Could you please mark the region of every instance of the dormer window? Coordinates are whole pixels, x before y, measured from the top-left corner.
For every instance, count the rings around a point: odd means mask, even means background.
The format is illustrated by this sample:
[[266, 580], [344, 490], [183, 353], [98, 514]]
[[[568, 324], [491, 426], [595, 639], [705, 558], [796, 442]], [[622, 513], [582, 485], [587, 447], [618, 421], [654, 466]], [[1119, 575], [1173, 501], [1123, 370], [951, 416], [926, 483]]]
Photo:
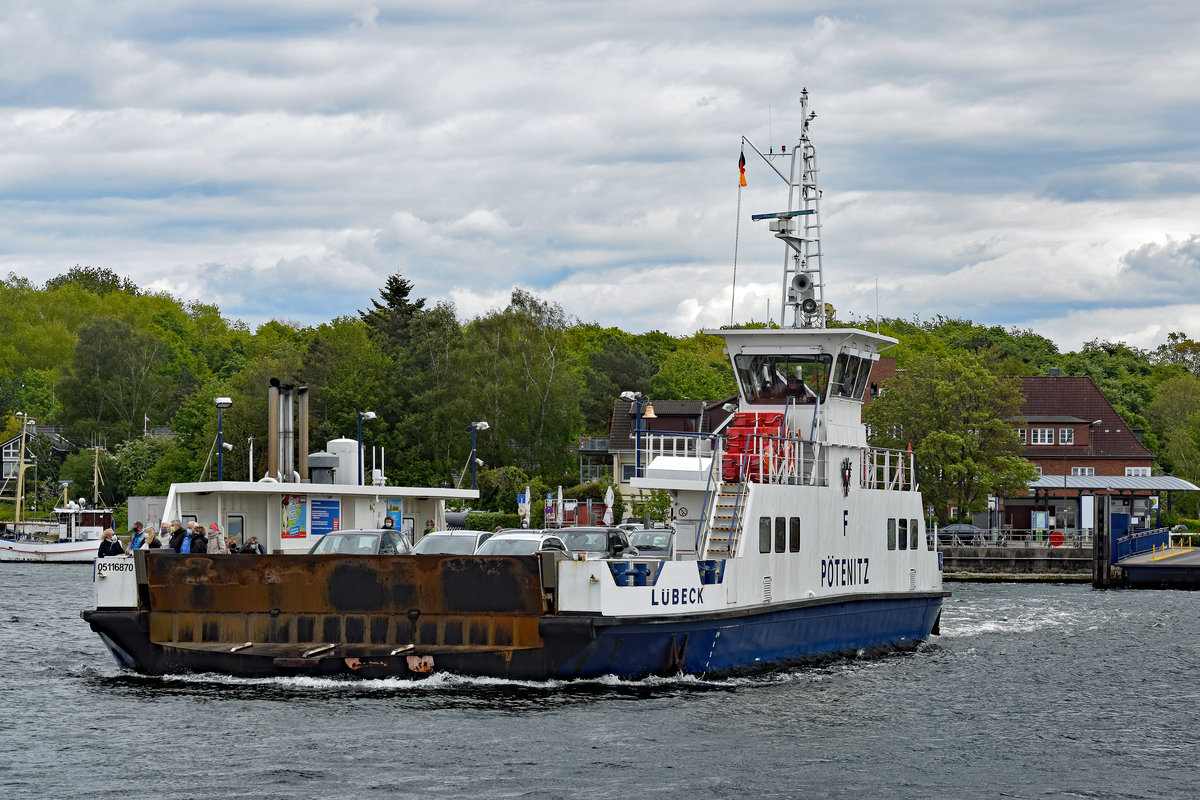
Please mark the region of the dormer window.
[[1030, 429], [1031, 438], [1030, 443], [1033, 445], [1054, 445], [1054, 428], [1035, 428]]
[[1074, 444], [1074, 428], [1059, 428], [1059, 445], [1069, 445]]

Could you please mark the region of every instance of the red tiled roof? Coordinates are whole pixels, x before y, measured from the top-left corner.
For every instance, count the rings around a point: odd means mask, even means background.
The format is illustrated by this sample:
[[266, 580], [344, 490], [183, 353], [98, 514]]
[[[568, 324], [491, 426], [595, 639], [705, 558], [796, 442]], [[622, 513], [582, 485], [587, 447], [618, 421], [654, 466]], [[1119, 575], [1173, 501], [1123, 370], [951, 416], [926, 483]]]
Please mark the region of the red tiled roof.
[[1042, 422], [1067, 422], [1067, 418], [1075, 417], [1090, 429], [1089, 443], [1073, 445], [1026, 445], [1023, 454], [1028, 459], [1051, 458], [1120, 458], [1153, 460], [1153, 455], [1136, 437], [1091, 379], [1086, 376], [1042, 376], [1021, 378], [1025, 401], [1022, 408], [1022, 418], [1032, 425]]

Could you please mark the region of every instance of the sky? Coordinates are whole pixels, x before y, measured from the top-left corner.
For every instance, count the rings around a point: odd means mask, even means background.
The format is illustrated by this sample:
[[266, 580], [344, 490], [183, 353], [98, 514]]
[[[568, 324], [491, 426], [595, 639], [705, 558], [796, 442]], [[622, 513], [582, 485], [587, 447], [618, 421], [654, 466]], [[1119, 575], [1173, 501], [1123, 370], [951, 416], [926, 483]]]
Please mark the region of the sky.
[[954, 317], [1041, 333], [1067, 351], [1096, 339], [1152, 349], [1175, 330], [1200, 339], [1200, 9], [1186, 2], [816, 2], [528, 1], [142, 0], [6, 0], [0, 7], [0, 271], [43, 283], [77, 265], [108, 268], [147, 289], [218, 306], [225, 316], [255, 326], [272, 319], [314, 325], [367, 308], [393, 273], [413, 282], [412, 296], [453, 303], [461, 321], [504, 307], [516, 286], [556, 303], [582, 322], [683, 335], [737, 321], [778, 319], [784, 250], [751, 215], [786, 207], [786, 186], [748, 149], [747, 186], [739, 195], [737, 161], [743, 136], [762, 149], [792, 147], [800, 133], [800, 92], [808, 89], [820, 175], [825, 296], [841, 319]]

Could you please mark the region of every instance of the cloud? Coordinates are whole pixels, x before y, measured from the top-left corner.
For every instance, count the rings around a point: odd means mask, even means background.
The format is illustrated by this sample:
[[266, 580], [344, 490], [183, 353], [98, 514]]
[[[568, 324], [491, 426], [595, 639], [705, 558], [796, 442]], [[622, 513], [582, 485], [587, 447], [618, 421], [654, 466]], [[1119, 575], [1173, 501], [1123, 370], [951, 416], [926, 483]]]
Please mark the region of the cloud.
[[749, 187], [738, 197], [735, 166], [742, 136], [777, 153], [798, 134], [800, 88], [811, 89], [821, 181], [826, 299], [846, 316], [963, 316], [988, 324], [1034, 326], [1068, 348], [1096, 336], [1152, 343], [1195, 322], [1195, 311], [1179, 301], [1193, 291], [1200, 182], [1192, 93], [1200, 75], [1195, 13], [1183, 4], [965, 4], [860, 2], [805, 6], [769, 0], [751, 12], [712, 0], [686, 5], [624, 2], [522, 3], [301, 0], [115, 0], [100, 7], [82, 0], [15, 0], [0, 13], [0, 40], [9, 67], [0, 78], [0, 267], [42, 282], [79, 262], [106, 266], [146, 286], [209, 302], [252, 325], [277, 316], [314, 324], [365, 307], [392, 272], [413, 279], [417, 296], [453, 301], [465, 317], [504, 305], [516, 285], [558, 302], [573, 316], [607, 325], [684, 334], [737, 319], [777, 317], [783, 252], [751, 214], [783, 207], [787, 189], [762, 161], [749, 155]]

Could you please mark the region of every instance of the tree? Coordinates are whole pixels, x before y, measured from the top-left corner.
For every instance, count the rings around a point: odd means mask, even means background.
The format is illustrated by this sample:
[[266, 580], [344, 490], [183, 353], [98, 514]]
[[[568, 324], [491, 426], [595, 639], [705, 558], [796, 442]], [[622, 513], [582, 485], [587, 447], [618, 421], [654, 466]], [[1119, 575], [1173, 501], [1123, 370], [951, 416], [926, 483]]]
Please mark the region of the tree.
[[474, 420], [487, 420], [494, 430], [480, 438], [479, 453], [488, 464], [514, 464], [530, 474], [548, 474], [571, 467], [581, 422], [582, 370], [575, 354], [568, 345], [567, 330], [569, 322], [559, 305], [547, 303], [520, 289], [514, 289], [509, 306], [504, 311], [475, 319], [467, 327], [462, 350], [457, 356], [455, 373], [465, 378], [471, 416], [460, 423], [464, 426]]
[[98, 318], [81, 328], [71, 365], [60, 386], [65, 421], [78, 433], [112, 436], [120, 442], [142, 430], [145, 417], [154, 406], [169, 394], [170, 380], [165, 373], [166, 349], [162, 341], [151, 335], [134, 330], [129, 324], [114, 318]]
[[652, 398], [664, 400], [715, 400], [727, 397], [736, 393], [736, 384], [728, 358], [724, 353], [724, 340], [719, 337], [698, 333], [687, 339], [683, 340], [675, 351], [665, 358], [652, 384]]
[[424, 308], [425, 299], [410, 301], [409, 296], [413, 287], [412, 282], [401, 277], [399, 272], [388, 277], [380, 294], [382, 302], [372, 299], [372, 308], [359, 312], [361, 318], [372, 332], [390, 347], [401, 348], [407, 343], [410, 324], [415, 315]]
[[966, 352], [949, 357], [926, 354], [913, 357], [906, 371], [886, 383], [880, 397], [873, 401], [864, 415], [872, 430], [872, 445], [904, 450], [911, 446], [920, 465], [919, 477], [924, 498], [944, 517], [948, 507], [956, 506], [962, 514], [984, 510], [988, 493], [1011, 495], [1024, 492], [1037, 473], [1032, 464], [1018, 455], [1020, 444], [1010, 419], [1019, 415], [1023, 399], [1018, 378], [1000, 378], [986, 369], [980, 358]]
[[77, 264], [66, 273], [50, 279], [46, 282], [45, 289], [50, 290], [70, 284], [74, 284], [96, 295], [104, 295], [119, 291], [134, 295], [139, 293], [138, 287], [127, 278], [122, 277], [108, 268], [82, 267]]

